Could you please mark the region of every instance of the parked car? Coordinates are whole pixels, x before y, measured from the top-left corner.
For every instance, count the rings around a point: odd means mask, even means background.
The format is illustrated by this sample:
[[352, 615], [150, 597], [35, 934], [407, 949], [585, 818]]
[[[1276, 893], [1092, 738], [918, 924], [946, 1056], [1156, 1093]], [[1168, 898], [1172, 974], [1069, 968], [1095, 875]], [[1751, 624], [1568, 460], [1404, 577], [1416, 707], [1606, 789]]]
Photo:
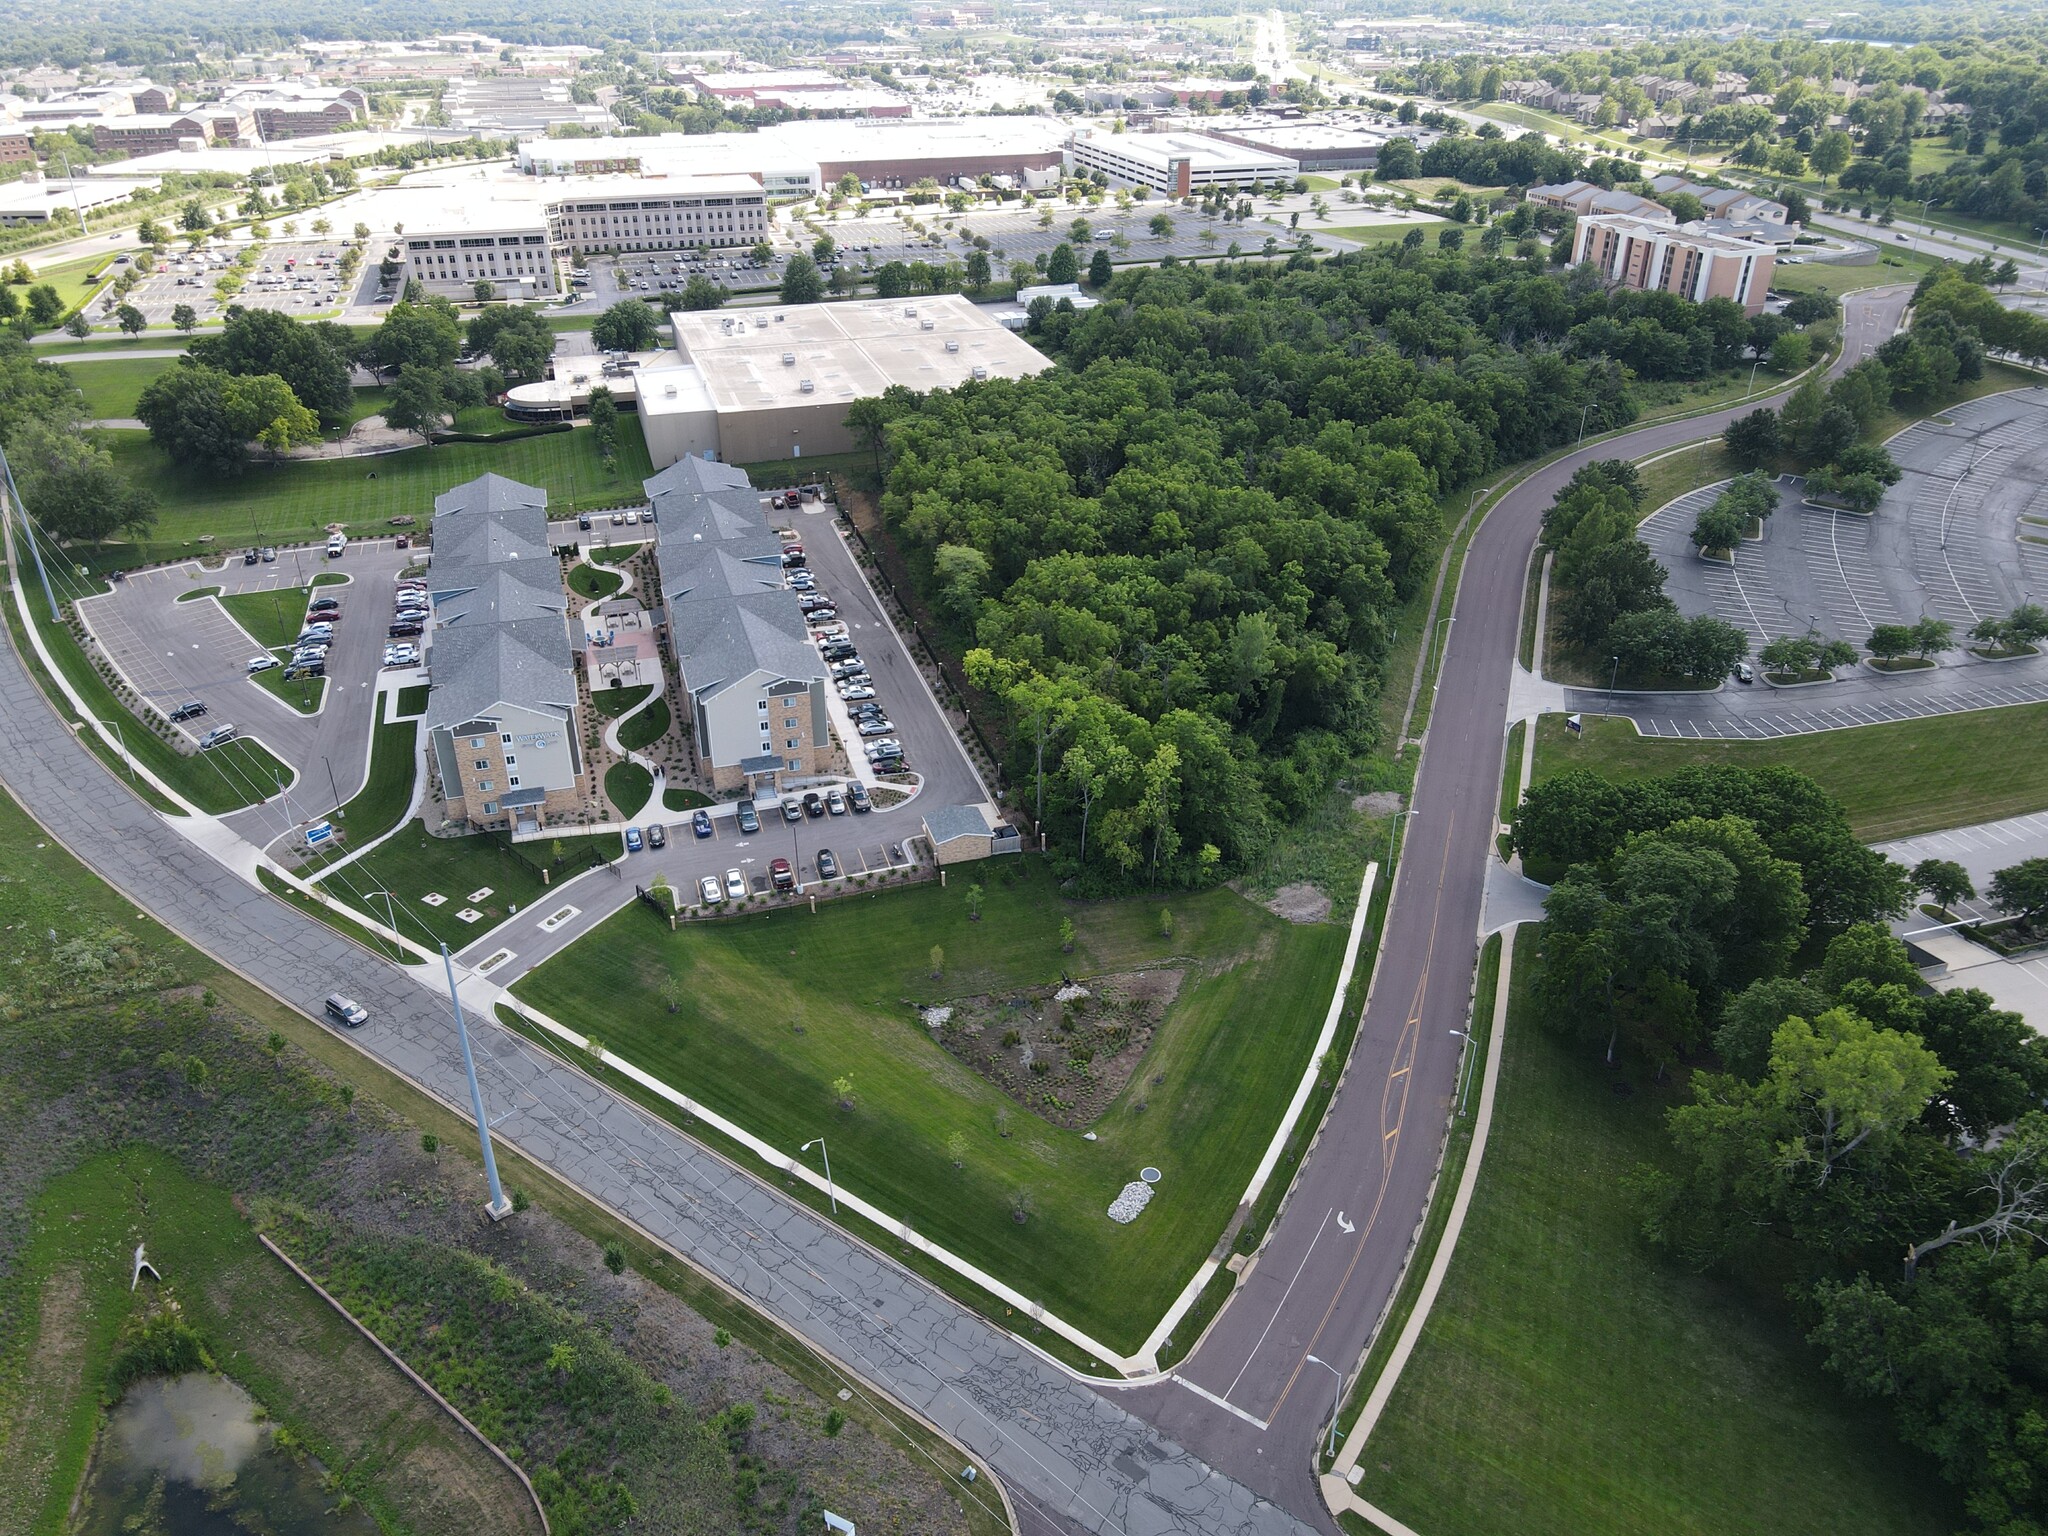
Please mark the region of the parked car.
[[369, 1016], [366, 1010], [353, 1000], [341, 994], [331, 994], [324, 1001], [324, 1012], [330, 1018], [346, 1027], [353, 1028], [359, 1027], [368, 1020]]
[[730, 868], [725, 873], [725, 889], [728, 897], [736, 900], [745, 898], [748, 893], [747, 883], [741, 871], [737, 868]]
[[705, 905], [719, 904], [723, 899], [723, 894], [719, 881], [715, 876], [708, 875], [701, 878], [699, 886], [701, 899]]
[[199, 741], [200, 750], [208, 750], [235, 740], [238, 734], [237, 727], [231, 723], [216, 727], [206, 733]]
[[878, 717], [864, 719], [857, 726], [858, 734], [864, 737], [873, 737], [886, 735], [893, 727], [893, 723], [886, 717]]
[[699, 839], [710, 838], [713, 834], [712, 820], [707, 810], [699, 809], [693, 813], [692, 824], [694, 835]]
[[613, 526], [623, 526], [625, 515], [623, 511], [615, 511], [611, 516], [611, 522]]
[[579, 531], [590, 531], [592, 527], [592, 519], [590, 514], [586, 512], [578, 515], [577, 524]]
[[199, 717], [207, 713], [208, 707], [203, 701], [194, 699], [183, 702], [169, 712], [169, 719], [175, 723]]
[[774, 888], [780, 891], [787, 891], [795, 889], [795, 875], [789, 860], [782, 858], [776, 858], [771, 861], [770, 870], [771, 880]]
[[395, 639], [416, 637], [422, 634], [424, 627], [422, 623], [416, 620], [401, 620], [391, 625], [387, 631], [388, 636]]
[[266, 546], [261, 551], [261, 560], [265, 563], [274, 563], [277, 558], [277, 549], [273, 546]]
[[795, 797], [783, 799], [781, 806], [785, 821], [792, 824], [800, 822], [803, 818], [802, 806]]
[[268, 653], [250, 658], [246, 666], [246, 671], [251, 675], [280, 666], [278, 658]]
[[341, 558], [345, 553], [348, 542], [345, 535], [337, 534], [330, 537], [326, 546], [326, 555], [330, 560]]
[[880, 757], [893, 755], [901, 756], [901, 741], [895, 738], [885, 737], [880, 739], [867, 742], [865, 748], [867, 756], [872, 760]]
[[665, 848], [667, 839], [664, 826], [658, 822], [649, 826], [647, 830], [648, 841], [650, 848], [657, 850]]
[[819, 876], [826, 879], [836, 878], [841, 873], [835, 857], [831, 850], [820, 848], [816, 856], [816, 865]]
[[255, 566], [259, 560], [259, 551], [255, 548], [251, 548], [244, 552], [243, 561], [244, 566]]
[[1734, 675], [1739, 684], [1750, 685], [1754, 683], [1754, 671], [1747, 662], [1737, 662], [1734, 671]]
[[839, 789], [835, 788], [826, 793], [826, 806], [829, 814], [836, 817], [847, 814], [847, 807], [845, 797]]
[[807, 815], [815, 819], [822, 818], [825, 814], [824, 804], [821, 796], [815, 792], [807, 792], [802, 798], [802, 808]]
[[855, 674], [864, 670], [863, 664], [856, 660], [835, 663], [830, 667], [831, 674], [834, 678], [843, 681], [849, 680]]
[[852, 809], [855, 813], [867, 813], [872, 807], [871, 797], [865, 785], [857, 781], [850, 786], [848, 794]]
[[395, 544], [395, 549], [404, 550], [411, 548], [411, 537], [406, 534], [400, 534], [396, 537]]
[[749, 835], [760, 832], [760, 824], [754, 800], [744, 799], [737, 803], [737, 819], [740, 831]]
[[386, 646], [382, 662], [385, 667], [413, 667], [418, 665], [420, 657], [417, 646], [401, 643]]
[[828, 603], [809, 610], [806, 621], [813, 624], [827, 623], [838, 618], [838, 610]]
[[624, 835], [627, 853], [636, 853], [641, 851], [643, 847], [643, 838], [640, 828], [636, 826], [628, 826]]
[[304, 678], [320, 678], [326, 675], [324, 659], [301, 662], [296, 661], [284, 669], [280, 674], [281, 680], [288, 682]]

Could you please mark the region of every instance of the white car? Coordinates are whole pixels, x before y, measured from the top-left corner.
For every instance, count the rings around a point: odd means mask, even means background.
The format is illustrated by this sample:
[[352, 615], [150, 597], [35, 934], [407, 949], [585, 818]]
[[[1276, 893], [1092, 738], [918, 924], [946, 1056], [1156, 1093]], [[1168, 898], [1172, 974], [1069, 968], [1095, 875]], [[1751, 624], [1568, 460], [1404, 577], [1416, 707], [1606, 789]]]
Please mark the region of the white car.
[[893, 723], [885, 717], [876, 717], [861, 721], [857, 728], [860, 735], [864, 737], [878, 737], [886, 735], [893, 727]]
[[385, 648], [383, 663], [385, 667], [413, 667], [419, 663], [419, 652], [416, 647], [409, 645], [390, 645]]
[[725, 873], [725, 887], [727, 895], [734, 900], [744, 899], [749, 894], [746, 881], [739, 868], [730, 868]]
[[840, 685], [839, 694], [845, 702], [856, 702], [875, 699], [875, 690], [870, 686], [849, 683]]
[[280, 666], [279, 661], [274, 655], [264, 654], [250, 658], [245, 669], [251, 675]]
[[636, 526], [639, 521], [639, 514], [637, 510], [630, 509], [625, 512], [625, 522], [627, 526]]
[[867, 742], [865, 748], [867, 756], [872, 760], [884, 757], [900, 756], [902, 752], [901, 741], [895, 738], [885, 737]]
[[720, 903], [723, 899], [723, 894], [717, 877], [707, 875], [700, 880], [700, 893], [703, 903], [707, 905]]

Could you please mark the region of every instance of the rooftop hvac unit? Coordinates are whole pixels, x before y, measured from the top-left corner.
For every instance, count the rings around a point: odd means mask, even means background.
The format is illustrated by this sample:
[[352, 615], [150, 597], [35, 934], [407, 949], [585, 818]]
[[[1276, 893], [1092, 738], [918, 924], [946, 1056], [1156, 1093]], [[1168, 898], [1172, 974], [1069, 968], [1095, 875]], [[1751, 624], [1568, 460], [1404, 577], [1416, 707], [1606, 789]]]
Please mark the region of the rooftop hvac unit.
[[915, 318], [918, 312], [915, 306], [906, 306], [903, 312], [905, 317], [911, 318]]
[[972, 377], [977, 380], [984, 380], [988, 378], [988, 369], [984, 366], [977, 365], [972, 370]]
[[665, 385], [664, 393], [667, 398], [675, 398], [677, 395], [677, 387], [672, 383]]
[[950, 339], [945, 342], [945, 351], [949, 353], [957, 353], [959, 350], [959, 341]]
[[782, 363], [786, 366], [793, 366], [796, 361], [795, 356], [793, 352], [785, 352], [782, 356]]
[[935, 321], [930, 319], [926, 319], [921, 322], [921, 330], [928, 332], [935, 330]]
[[784, 323], [786, 316], [782, 313], [778, 312], [773, 316], [775, 323]]
[[814, 392], [815, 387], [813, 381], [809, 379], [805, 379], [800, 382], [800, 392], [807, 394]]

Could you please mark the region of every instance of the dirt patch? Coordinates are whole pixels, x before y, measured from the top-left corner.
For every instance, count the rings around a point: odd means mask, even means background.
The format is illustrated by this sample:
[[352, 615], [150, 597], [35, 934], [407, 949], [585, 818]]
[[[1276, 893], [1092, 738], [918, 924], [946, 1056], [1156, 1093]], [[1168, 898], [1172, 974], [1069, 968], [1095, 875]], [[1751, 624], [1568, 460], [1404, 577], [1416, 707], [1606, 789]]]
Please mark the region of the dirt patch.
[[1302, 924], [1320, 923], [1327, 919], [1332, 909], [1332, 900], [1317, 887], [1304, 881], [1281, 887], [1263, 903], [1267, 909], [1288, 922]]
[[1185, 972], [1175, 967], [1090, 978], [1082, 982], [948, 1000], [949, 1016], [929, 1032], [944, 1048], [1038, 1115], [1068, 1129], [1086, 1128], [1104, 1113], [1137, 1069], [1157, 1027], [1179, 995]]
[[1397, 791], [1377, 791], [1353, 796], [1352, 809], [1377, 819], [1395, 815], [1403, 809], [1404, 796]]

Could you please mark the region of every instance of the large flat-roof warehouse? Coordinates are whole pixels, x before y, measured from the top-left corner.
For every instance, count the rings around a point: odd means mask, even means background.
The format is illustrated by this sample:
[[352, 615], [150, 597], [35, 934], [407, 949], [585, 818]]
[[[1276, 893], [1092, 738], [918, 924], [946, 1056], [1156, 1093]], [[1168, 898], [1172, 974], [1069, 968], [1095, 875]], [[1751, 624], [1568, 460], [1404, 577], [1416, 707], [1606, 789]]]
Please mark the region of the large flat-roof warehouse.
[[1048, 359], [960, 295], [674, 314], [677, 349], [673, 363], [639, 369], [636, 392], [650, 455], [658, 468], [691, 453], [741, 463], [850, 451], [856, 444], [844, 421], [852, 403], [898, 385], [921, 392], [980, 379], [1025, 377], [1051, 366]]

